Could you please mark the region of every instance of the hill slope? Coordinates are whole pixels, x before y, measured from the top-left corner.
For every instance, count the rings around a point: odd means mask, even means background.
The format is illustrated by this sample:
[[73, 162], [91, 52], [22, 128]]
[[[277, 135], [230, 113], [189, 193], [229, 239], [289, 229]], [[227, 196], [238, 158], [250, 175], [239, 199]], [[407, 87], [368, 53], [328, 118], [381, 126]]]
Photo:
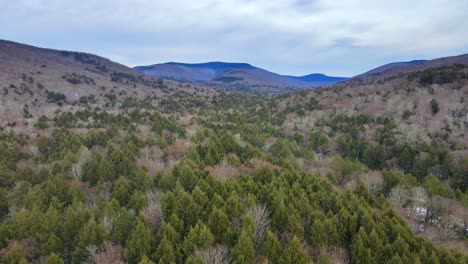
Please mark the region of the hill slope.
[[277, 109], [288, 125], [292, 118], [296, 125], [301, 124], [308, 127], [313, 126], [322, 120], [330, 119], [334, 116], [343, 115], [369, 115], [374, 121], [380, 118], [391, 118], [399, 131], [396, 135], [400, 142], [407, 140], [414, 142], [430, 142], [433, 138], [446, 142], [454, 149], [466, 151], [468, 147], [468, 105], [467, 101], [468, 87], [468, 55], [454, 56], [430, 61], [420, 61], [416, 63], [389, 64], [389, 66], [383, 66], [371, 71], [369, 75], [364, 74], [349, 80], [320, 89], [297, 93], [286, 95], [277, 101]]
[[428, 60], [412, 60], [414, 61], [402, 62], [395, 62], [386, 64], [373, 69], [364, 73], [358, 75], [355, 77], [362, 76], [371, 75], [383, 72], [395, 68], [399, 68], [403, 66], [419, 64], [426, 62]]
[[[457, 229], [456, 225], [444, 219], [468, 220], [468, 72], [467, 55], [463, 55], [413, 64], [392, 65], [389, 69], [360, 77], [319, 89], [297, 92], [277, 97], [270, 105], [273, 110], [272, 119], [286, 137], [294, 138], [299, 144], [313, 149], [319, 158], [317, 162], [310, 165], [304, 165], [310, 173], [317, 172], [328, 175], [337, 175], [334, 180], [346, 188], [361, 182], [378, 193], [383, 193], [412, 227], [414, 231], [450, 247], [456, 246], [468, 253], [465, 229]], [[351, 173], [353, 167], [358, 168], [361, 163], [374, 171], [366, 174], [358, 172]], [[335, 164], [344, 164], [337, 174]], [[422, 214], [414, 208], [422, 208], [428, 212]], [[332, 159], [336, 155], [345, 159]], [[438, 219], [435, 223], [431, 222], [433, 218]], [[462, 231], [458, 235], [454, 230]]]
[[15, 121], [24, 116], [30, 116], [31, 120], [43, 115], [48, 116], [59, 108], [67, 109], [86, 105], [115, 108], [127, 98], [165, 97], [179, 91], [186, 91], [196, 92], [197, 87], [185, 88], [173, 81], [167, 81], [147, 76], [138, 71], [95, 55], [85, 53], [44, 49], [8, 41], [0, 40], [0, 84], [2, 104], [0, 108], [0, 125], [17, 122], [19, 126], [23, 123]]
[[468, 64], [468, 54], [464, 54], [456, 56], [446, 57], [430, 60], [415, 60], [407, 62], [398, 62], [386, 64], [354, 77], [350, 80], [359, 80], [367, 82], [375, 80], [380, 80], [386, 78], [392, 77], [397, 75], [415, 71], [422, 70], [433, 67], [439, 67], [447, 65], [462, 64]]

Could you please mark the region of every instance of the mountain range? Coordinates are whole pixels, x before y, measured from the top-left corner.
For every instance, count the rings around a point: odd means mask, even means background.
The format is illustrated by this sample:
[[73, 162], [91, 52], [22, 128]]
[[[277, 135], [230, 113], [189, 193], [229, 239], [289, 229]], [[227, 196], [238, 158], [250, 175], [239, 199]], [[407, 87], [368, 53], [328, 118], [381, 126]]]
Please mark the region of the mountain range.
[[291, 89], [312, 88], [327, 85], [346, 80], [346, 77], [334, 77], [321, 74], [312, 74], [304, 76], [292, 76], [277, 74], [255, 66], [245, 63], [214, 62], [190, 64], [186, 63], [168, 62], [169, 63], [156, 64], [148, 66], [138, 66], [133, 68], [151, 76], [183, 82], [196, 83], [205, 83], [228, 86], [239, 85], [244, 85], [260, 87], [265, 87], [285, 89]]
[[[84, 75], [99, 75], [99, 78], [91, 78], [104, 86], [108, 86], [117, 81], [121, 85], [128, 85], [135, 86], [147, 84], [160, 78], [171, 81], [187, 83], [193, 86], [216, 87], [234, 91], [257, 91], [278, 93], [330, 85], [343, 82], [352, 83], [372, 82], [376, 79], [388, 78], [397, 74], [446, 65], [468, 63], [468, 54], [431, 60], [415, 60], [407, 62], [396, 62], [387, 64], [350, 78], [344, 77], [333, 77], [318, 73], [302, 76], [291, 76], [274, 73], [247, 63], [212, 62], [195, 64], [172, 62], [130, 68], [126, 66], [95, 55], [85, 53], [53, 50], [40, 48], [4, 40], [0, 40], [0, 56], [2, 68], [3, 81], [10, 78], [16, 67], [27, 69], [26, 75], [32, 71], [31, 67], [39, 69], [36, 74], [51, 70], [53, 65], [52, 76], [58, 73], [57, 80], [53, 83], [54, 87], [58, 85], [63, 89], [71, 85], [83, 85]], [[77, 76], [67, 76], [73, 73]], [[127, 76], [133, 80], [126, 79]], [[75, 83], [71, 80], [76, 79]]]
[[399, 74], [428, 68], [454, 64], [468, 64], [468, 54], [464, 54], [457, 56], [440, 58], [432, 60], [415, 60], [403, 62], [393, 62], [375, 68], [353, 77], [334, 77], [319, 73], [302, 76], [297, 76], [283, 75], [244, 63], [212, 62], [191, 64], [187, 63], [172, 62], [143, 66], [134, 67], [134, 69], [150, 76], [182, 82], [219, 86], [233, 90], [257, 90], [275, 92], [282, 92], [300, 89], [315, 88], [321, 86], [326, 86], [345, 81], [354, 82], [371, 81], [376, 78], [387, 78]]

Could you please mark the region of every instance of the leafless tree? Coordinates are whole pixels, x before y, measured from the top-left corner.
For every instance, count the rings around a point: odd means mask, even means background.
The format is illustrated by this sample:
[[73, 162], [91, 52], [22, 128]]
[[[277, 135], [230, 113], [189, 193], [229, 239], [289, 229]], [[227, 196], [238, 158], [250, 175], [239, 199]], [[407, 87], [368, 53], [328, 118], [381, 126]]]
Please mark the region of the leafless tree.
[[107, 241], [101, 246], [91, 245], [86, 248], [88, 252], [88, 259], [87, 263], [92, 264], [124, 264], [123, 253], [122, 247], [118, 245], [114, 245]]
[[430, 214], [428, 214], [430, 217], [430, 222], [444, 228], [449, 226], [451, 223], [451, 219], [450, 215], [451, 215], [455, 205], [455, 201], [451, 199], [438, 196], [432, 196], [429, 202], [429, 210]]
[[164, 156], [164, 151], [157, 147], [145, 147], [141, 149], [140, 149], [138, 154], [137, 163], [138, 165], [146, 167], [151, 174], [153, 175], [157, 173], [157, 172], [161, 170], [160, 162], [161, 160]]
[[206, 264], [227, 264], [231, 263], [230, 250], [229, 246], [217, 244], [209, 247], [202, 250], [197, 250], [194, 254], [202, 259], [203, 259]]
[[159, 228], [162, 222], [164, 217], [162, 207], [160, 200], [160, 191], [158, 190], [148, 190], [145, 194], [145, 196], [147, 201], [146, 205], [142, 210], [142, 212], [146, 220], [154, 232], [156, 232]]
[[76, 180], [80, 180], [82, 176], [82, 168], [85, 163], [90, 159], [92, 154], [90, 150], [88, 148], [84, 147], [83, 146], [80, 150], [78, 158], [78, 161], [74, 164], [73, 164], [71, 169], [72, 171], [73, 176]]
[[392, 189], [390, 194], [389, 199], [396, 207], [400, 208], [405, 204], [408, 199], [408, 193], [406, 189], [403, 186], [399, 185]]
[[460, 204], [457, 204], [457, 205], [454, 210], [454, 215], [458, 220], [458, 228], [461, 232], [462, 234], [467, 235], [468, 221], [468, 208], [467, 208]]
[[103, 227], [103, 228], [106, 232], [110, 233], [114, 224], [115, 218], [116, 217], [110, 216], [105, 216], [102, 221], [101, 223]]
[[430, 238], [430, 240], [435, 242], [436, 243], [444, 242], [445, 241], [449, 241], [453, 240], [457, 238], [457, 234], [454, 230], [446, 228], [439, 227], [435, 227], [431, 226], [433, 227], [428, 227], [426, 228], [424, 233], [426, 237]]
[[413, 187], [410, 192], [411, 197], [410, 198], [412, 207], [415, 208], [421, 208], [426, 206], [429, 198], [428, 197], [426, 190], [422, 187]]
[[85, 206], [90, 210], [91, 210], [97, 206], [98, 202], [101, 197], [100, 196], [101, 193], [98, 192], [98, 190], [89, 189], [88, 187], [87, 192], [85, 192], [86, 196]]
[[340, 247], [333, 247], [328, 249], [328, 254], [330, 258], [332, 263], [337, 264], [346, 264], [350, 263], [350, 255], [348, 251], [344, 248]]
[[368, 172], [359, 176], [359, 180], [366, 186], [369, 191], [370, 192], [374, 194], [380, 194], [382, 190], [384, 183], [383, 177], [380, 171], [370, 171]]
[[259, 250], [261, 245], [261, 244], [264, 232], [269, 228], [270, 224], [269, 213], [265, 205], [261, 205], [257, 204], [252, 207], [246, 210], [244, 217], [249, 216], [253, 221], [255, 229], [255, 250], [257, 254]]
[[164, 153], [160, 148], [156, 147], [144, 147], [139, 150], [139, 157], [141, 158], [153, 160], [157, 160], [161, 159], [164, 155]]

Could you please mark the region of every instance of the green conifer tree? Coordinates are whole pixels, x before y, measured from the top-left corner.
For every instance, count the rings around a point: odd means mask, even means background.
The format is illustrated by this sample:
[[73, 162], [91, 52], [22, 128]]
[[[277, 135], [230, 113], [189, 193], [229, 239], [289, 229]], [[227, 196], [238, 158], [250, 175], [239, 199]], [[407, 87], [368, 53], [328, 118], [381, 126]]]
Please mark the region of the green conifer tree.
[[284, 250], [282, 255], [280, 258], [279, 263], [285, 263], [283, 264], [290, 263], [304, 264], [308, 264], [312, 263], [312, 261], [310, 257], [305, 251], [303, 248], [301, 241], [295, 235], [294, 238], [289, 242], [287, 246]]
[[137, 263], [141, 260], [143, 256], [147, 256], [151, 254], [152, 242], [152, 237], [150, 228], [142, 218], [143, 217], [139, 217], [137, 223], [132, 232], [127, 242], [127, 246], [125, 252], [125, 256], [128, 263]]

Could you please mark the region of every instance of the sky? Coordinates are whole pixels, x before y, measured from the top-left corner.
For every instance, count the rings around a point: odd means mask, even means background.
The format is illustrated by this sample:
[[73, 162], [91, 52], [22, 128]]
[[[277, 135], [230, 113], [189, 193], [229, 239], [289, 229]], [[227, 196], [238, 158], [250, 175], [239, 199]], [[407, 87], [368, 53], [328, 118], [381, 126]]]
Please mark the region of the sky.
[[0, 38], [41, 47], [87, 52], [99, 55], [129, 66], [146, 65], [171, 61], [193, 63], [213, 61], [244, 62], [281, 74], [302, 75], [319, 72], [334, 76], [353, 76], [389, 62], [436, 58], [468, 53], [468, 0], [340, 0], [195, 0], [14, 0], [0, 0]]

